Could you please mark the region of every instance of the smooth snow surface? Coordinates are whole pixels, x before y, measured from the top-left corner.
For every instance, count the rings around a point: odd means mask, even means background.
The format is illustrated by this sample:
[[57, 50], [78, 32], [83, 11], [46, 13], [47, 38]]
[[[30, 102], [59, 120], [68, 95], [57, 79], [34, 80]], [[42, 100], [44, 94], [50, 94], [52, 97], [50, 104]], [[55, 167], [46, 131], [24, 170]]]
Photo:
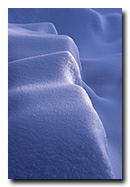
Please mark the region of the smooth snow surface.
[[8, 103], [9, 108], [8, 145], [8, 177], [11, 179], [115, 179], [122, 179], [122, 9], [9, 9], [9, 22], [8, 31], [9, 35], [8, 46], [8, 57], [9, 61], [8, 70], [8, 94], [9, 98]]

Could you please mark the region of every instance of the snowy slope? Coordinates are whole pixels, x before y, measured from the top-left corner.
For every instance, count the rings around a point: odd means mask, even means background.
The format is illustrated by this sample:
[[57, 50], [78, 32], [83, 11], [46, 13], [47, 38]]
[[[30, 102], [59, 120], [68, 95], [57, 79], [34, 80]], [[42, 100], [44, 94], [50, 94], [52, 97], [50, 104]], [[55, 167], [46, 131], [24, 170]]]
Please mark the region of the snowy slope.
[[111, 178], [122, 179], [122, 37], [122, 14], [121, 9], [9, 9], [9, 109], [9, 178], [88, 178], [97, 179]]
[[107, 155], [106, 148], [106, 135], [103, 126], [86, 93], [80, 85], [81, 81], [80, 72], [77, 64], [72, 55], [68, 52], [60, 52], [47, 55], [15, 61], [9, 64], [9, 178], [33, 178], [80, 179], [106, 179], [113, 178], [110, 162]]
[[108, 154], [112, 164], [114, 172], [117, 178], [121, 178], [122, 164], [122, 75], [122, 56], [120, 55], [116, 55], [108, 58], [96, 59], [81, 60], [82, 64], [82, 72], [83, 86], [84, 88], [87, 92], [100, 118], [104, 125], [105, 130], [106, 130], [108, 142]]

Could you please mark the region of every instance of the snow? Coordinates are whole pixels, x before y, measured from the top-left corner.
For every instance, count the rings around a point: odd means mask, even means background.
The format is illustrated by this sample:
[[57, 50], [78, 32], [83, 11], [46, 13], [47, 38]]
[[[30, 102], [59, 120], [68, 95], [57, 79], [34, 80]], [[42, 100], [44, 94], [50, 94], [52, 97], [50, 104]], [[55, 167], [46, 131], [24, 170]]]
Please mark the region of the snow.
[[8, 153], [9, 159], [8, 177], [12, 179], [114, 179], [122, 179], [122, 9], [48, 9], [9, 9], [9, 28], [8, 57], [9, 61], [8, 70], [9, 122], [8, 130], [9, 136], [8, 143], [9, 149]]
[[[71, 53], [67, 51], [62, 51], [60, 52], [52, 53], [44, 55], [37, 56], [23, 59], [14, 61], [9, 63], [9, 89], [16, 88], [23, 86], [30, 85], [38, 84], [40, 83], [43, 87], [47, 85], [50, 86], [50, 85], [54, 86], [56, 84], [61, 84], [74, 83], [80, 85], [82, 84], [81, 76], [78, 64], [77, 63]], [[44, 80], [44, 85], [43, 83]]]
[[[9, 42], [8, 49], [8, 58], [9, 62], [19, 59], [24, 58], [35, 56], [62, 51], [68, 51], [73, 55], [75, 59], [78, 63], [81, 69], [81, 66], [79, 58], [79, 52], [77, 47], [74, 42], [69, 36], [63, 35], [58, 35], [56, 34], [57, 32], [54, 27], [52, 23], [41, 23], [41, 27], [40, 24], [34, 23], [36, 24], [25, 24], [25, 26], [24, 26], [20, 24], [19, 23], [17, 27], [16, 24], [9, 24], [9, 29], [8, 34], [9, 34], [8, 38]], [[26, 28], [25, 30], [22, 28]]]
[[[87, 92], [100, 118], [104, 125], [104, 127], [107, 133], [108, 145], [108, 154], [110, 159], [113, 166], [113, 169], [116, 174], [116, 176], [120, 178], [121, 177], [122, 163], [122, 76], [121, 78], [122, 72], [122, 56], [120, 55], [116, 55], [108, 58], [99, 59], [95, 60], [91, 59], [87, 60], [81, 60], [82, 64], [82, 78], [84, 82], [82, 84], [84, 88]], [[116, 156], [116, 161], [113, 153], [114, 151]], [[113, 151], [113, 146], [115, 150]], [[94, 77], [92, 76], [95, 75]], [[118, 163], [117, 161], [118, 158]]]
[[54, 25], [52, 23], [48, 22], [43, 22], [45, 23], [38, 23], [22, 24], [8, 24], [8, 29], [9, 33], [11, 33], [13, 35], [27, 35], [28, 33], [28, 37], [30, 35], [37, 35], [38, 33], [38, 35], [42, 34], [40, 35], [51, 34], [58, 34], [56, 29]]
[[[10, 62], [8, 70], [9, 72], [9, 178], [31, 179], [35, 178], [40, 179], [44, 178], [53, 179], [100, 179], [104, 178], [108, 179], [114, 177], [112, 173], [111, 165], [106, 152], [106, 135], [102, 124], [96, 112], [93, 107], [87, 94], [81, 86], [81, 77], [79, 67], [71, 53], [64, 51], [35, 57], [27, 58]], [[40, 146], [40, 149], [36, 146]]]

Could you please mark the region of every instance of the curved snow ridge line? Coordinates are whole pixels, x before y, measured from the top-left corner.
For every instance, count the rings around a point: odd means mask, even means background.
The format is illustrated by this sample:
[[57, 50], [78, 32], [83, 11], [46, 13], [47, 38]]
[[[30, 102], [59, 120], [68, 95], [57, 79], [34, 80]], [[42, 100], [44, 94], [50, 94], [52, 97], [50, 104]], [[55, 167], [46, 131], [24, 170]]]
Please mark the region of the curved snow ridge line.
[[115, 53], [117, 54], [105, 55], [104, 57], [90, 58], [80, 58], [81, 62], [82, 60], [85, 61], [95, 61], [96, 64], [96, 61], [100, 60], [104, 60], [109, 59], [112, 57], [122, 56], [122, 53]]
[[58, 34], [56, 29], [54, 25], [52, 24], [54, 23], [48, 22], [41, 23], [43, 22], [39, 23], [35, 23], [23, 24], [13, 24], [9, 23], [8, 26], [8, 28], [9, 34], [13, 35], [28, 34], [28, 35], [32, 34], [36, 35], [34, 34], [40, 34], [44, 35], [49, 34], [56, 34], [56, 35]]
[[48, 84], [50, 88], [50, 86], [56, 84], [60, 82], [60, 84], [76, 84], [81, 86], [82, 84], [81, 76], [78, 64], [77, 63], [71, 53], [67, 51], [64, 51], [60, 52], [52, 53], [33, 57], [17, 60], [10, 63], [9, 64], [8, 70], [9, 74], [9, 88], [20, 87], [22, 86], [35, 84], [41, 82], [47, 86]]
[[22, 58], [15, 60], [14, 60], [10, 62], [9, 63], [9, 64], [21, 61], [33, 59], [42, 57], [50, 55], [52, 55], [60, 53], [68, 53], [72, 55], [75, 61], [76, 61], [73, 55], [68, 51], [61, 51], [57, 52], [54, 52], [40, 55], [33, 56]]
[[119, 17], [117, 16], [123, 16], [119, 13], [113, 13], [113, 12], [109, 14], [103, 15], [105, 14], [102, 14], [91, 8], [90, 9], [91, 11], [97, 15], [97, 18], [99, 16], [106, 17], [113, 16], [111, 17], [115, 16]]
[[[111, 27], [115, 27], [116, 29], [116, 33], [119, 29], [118, 27], [121, 25], [118, 23], [122, 22], [122, 15], [117, 13], [113, 13], [105, 15], [103, 15], [96, 11], [96, 10], [91, 9], [89, 10], [92, 17], [91, 18], [95, 27], [96, 28], [101, 31], [101, 30], [106, 33], [107, 30], [110, 29], [109, 32], [111, 31], [112, 33], [112, 31]], [[96, 19], [96, 23], [95, 21]]]
[[9, 64], [14, 63], [21, 61], [21, 62], [27, 60], [38, 58], [50, 55], [53, 55], [57, 53], [61, 53], [65, 51], [60, 51], [62, 52], [55, 52], [41, 55], [33, 56], [19, 59], [11, 61], [10, 63], [9, 61]]
[[62, 88], [66, 86], [72, 85], [74, 83], [69, 83], [53, 82], [45, 83], [41, 82], [41, 83], [28, 84], [20, 86], [18, 86], [14, 88], [10, 88], [8, 92], [10, 96], [12, 94], [17, 94], [22, 92], [27, 93], [32, 92], [36, 91], [35, 92], [43, 90], [45, 91], [46, 90], [54, 89], [59, 87], [63, 87]]
[[9, 58], [9, 62], [19, 59], [35, 56], [46, 54], [63, 51], [68, 51], [72, 54], [79, 65], [81, 71], [81, 63], [79, 57], [79, 52], [77, 47], [75, 43], [72, 38], [66, 35], [57, 35], [53, 34], [41, 35], [40, 34], [34, 35], [27, 34], [23, 32], [19, 34], [21, 35], [9, 35], [8, 40], [9, 38], [9, 44], [8, 49], [9, 53], [8, 54]]
[[91, 88], [83, 81], [82, 80], [82, 85], [83, 87], [86, 91], [89, 96], [89, 97], [93, 99], [94, 97], [95, 101], [97, 99], [101, 101], [106, 101], [106, 102], [110, 101], [110, 99], [104, 98], [99, 96], [94, 92], [92, 88]]

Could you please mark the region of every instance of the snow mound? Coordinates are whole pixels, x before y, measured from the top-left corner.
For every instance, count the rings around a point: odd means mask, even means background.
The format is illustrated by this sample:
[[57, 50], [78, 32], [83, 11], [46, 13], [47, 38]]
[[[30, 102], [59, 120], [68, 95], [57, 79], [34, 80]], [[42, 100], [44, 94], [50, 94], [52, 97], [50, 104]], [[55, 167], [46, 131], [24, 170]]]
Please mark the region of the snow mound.
[[106, 150], [107, 142], [104, 128], [95, 110], [94, 109], [88, 96], [84, 89], [80, 86], [81, 82], [80, 72], [78, 66], [73, 57], [69, 52], [61, 52], [24, 59], [9, 63], [9, 178], [22, 179], [110, 179], [114, 177], [112, 171], [111, 165]]

